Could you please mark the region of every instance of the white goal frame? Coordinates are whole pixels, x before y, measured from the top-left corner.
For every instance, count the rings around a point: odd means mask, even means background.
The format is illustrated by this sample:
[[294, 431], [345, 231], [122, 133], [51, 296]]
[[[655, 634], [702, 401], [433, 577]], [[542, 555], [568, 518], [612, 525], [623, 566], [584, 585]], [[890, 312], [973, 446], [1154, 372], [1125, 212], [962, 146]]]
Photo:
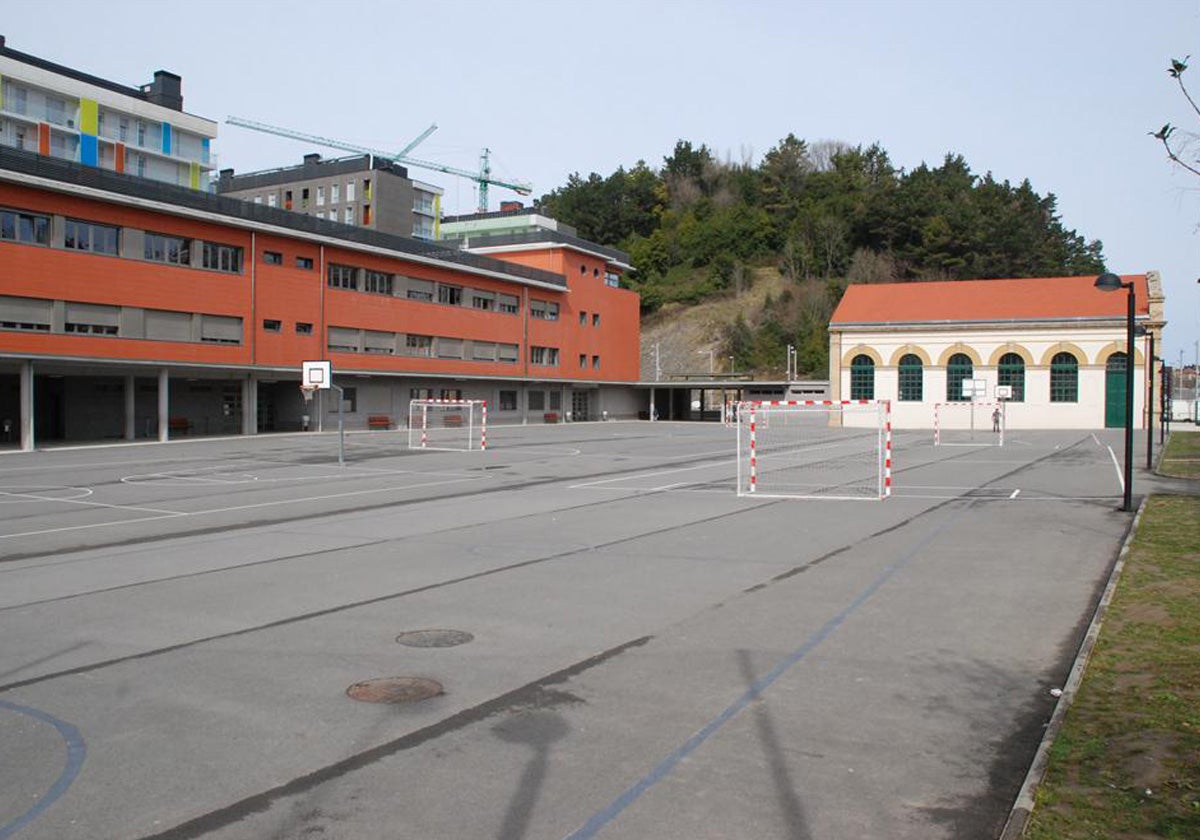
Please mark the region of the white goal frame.
[[[1004, 401], [952, 401], [934, 403], [934, 446], [1004, 446], [1006, 427], [1006, 409]], [[951, 426], [944, 426], [945, 413], [950, 409], [963, 409], [968, 407], [971, 412], [971, 421], [969, 427]], [[965, 432], [971, 432], [973, 440], [967, 441], [957, 441], [947, 440], [947, 432]], [[997, 410], [1000, 412], [999, 432], [993, 432], [992, 413]], [[976, 410], [983, 409], [979, 416], [983, 419], [977, 427], [975, 424]]]
[[[890, 400], [780, 400], [776, 401], [741, 401], [734, 406], [737, 419], [737, 495], [766, 498], [821, 499], [855, 501], [882, 500], [892, 496], [892, 429]], [[875, 457], [877, 463], [875, 492], [872, 496], [831, 493], [788, 492], [760, 487], [760, 452], [758, 433], [765, 425], [760, 422], [771, 414], [790, 411], [796, 413], [825, 411], [828, 416], [828, 428], [876, 428]], [[849, 407], [868, 418], [873, 408], [877, 419], [868, 425], [848, 427], [842, 422]]]
[[447, 451], [486, 451], [487, 400], [413, 399], [409, 405], [408, 430], [408, 448]]

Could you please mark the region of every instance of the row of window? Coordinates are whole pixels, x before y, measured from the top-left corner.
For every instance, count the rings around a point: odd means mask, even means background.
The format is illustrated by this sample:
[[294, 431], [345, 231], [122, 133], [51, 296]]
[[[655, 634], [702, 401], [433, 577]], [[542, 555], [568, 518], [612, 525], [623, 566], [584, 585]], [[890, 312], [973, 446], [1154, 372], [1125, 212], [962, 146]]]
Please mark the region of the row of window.
[[[516, 363], [519, 357], [519, 345], [507, 343], [465, 339], [454, 337], [399, 333], [332, 326], [328, 330], [328, 347], [329, 351], [448, 359]], [[277, 321], [265, 322], [263, 328], [274, 332], [267, 325], [278, 325]]]
[[[1049, 396], [1050, 402], [1078, 402], [1078, 360], [1074, 354], [1065, 351], [1055, 354], [1051, 359]], [[924, 400], [923, 361], [914, 354], [906, 354], [900, 359], [898, 367], [898, 401], [903, 402], [919, 402]], [[967, 354], [956, 353], [947, 360], [945, 402], [969, 401], [971, 397], [964, 394], [964, 382], [974, 379], [974, 364]], [[1000, 358], [997, 367], [997, 385], [1011, 388], [1011, 402], [1023, 402], [1025, 398], [1025, 361], [1017, 353], [1007, 353]], [[860, 354], [851, 359], [850, 376], [850, 399], [875, 399], [875, 363], [868, 355]], [[1124, 371], [1126, 363], [1125, 353], [1114, 353], [1107, 362], [1109, 371]]]
[[[327, 265], [327, 285], [331, 288], [407, 298], [411, 300], [511, 314], [518, 314], [520, 310], [520, 298], [516, 295], [437, 282], [337, 263]], [[559, 303], [531, 298], [529, 302], [530, 317], [553, 321], [559, 318]], [[273, 264], [281, 264], [283, 256], [275, 252], [264, 252], [264, 261]], [[600, 320], [596, 313], [593, 317], [593, 325], [598, 327]]]
[[241, 344], [243, 337], [243, 320], [238, 317], [46, 299], [0, 296], [0, 330], [7, 330], [152, 340], [225, 344]]
[[[56, 243], [51, 216], [10, 209], [0, 209], [0, 240], [46, 246], [59, 245], [66, 249], [115, 256], [121, 255], [123, 228], [91, 221], [70, 218], [63, 219], [61, 243]], [[146, 260], [240, 274], [242, 270], [243, 249], [237, 246], [145, 231], [143, 238], [142, 258]], [[192, 256], [195, 246], [199, 246], [199, 262], [193, 266]]]

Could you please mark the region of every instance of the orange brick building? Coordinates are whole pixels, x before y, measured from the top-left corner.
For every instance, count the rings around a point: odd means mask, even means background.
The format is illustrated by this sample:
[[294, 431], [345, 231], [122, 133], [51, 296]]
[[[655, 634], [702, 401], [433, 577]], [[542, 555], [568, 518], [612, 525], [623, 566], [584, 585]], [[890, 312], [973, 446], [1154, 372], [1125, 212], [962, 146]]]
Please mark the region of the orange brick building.
[[[629, 263], [625, 254], [550, 231], [532, 231], [489, 256], [441, 244], [421, 242], [0, 148], [0, 423], [0, 441], [29, 448], [41, 441], [158, 438], [179, 434], [236, 434], [299, 429], [307, 410], [298, 389], [302, 360], [329, 359], [344, 394], [348, 428], [366, 428], [368, 416], [385, 416], [400, 426], [413, 397], [487, 399], [490, 422], [543, 422], [547, 414], [578, 419], [635, 416], [640, 408], [638, 296], [615, 283]], [[337, 408], [326, 403], [314, 426]]]

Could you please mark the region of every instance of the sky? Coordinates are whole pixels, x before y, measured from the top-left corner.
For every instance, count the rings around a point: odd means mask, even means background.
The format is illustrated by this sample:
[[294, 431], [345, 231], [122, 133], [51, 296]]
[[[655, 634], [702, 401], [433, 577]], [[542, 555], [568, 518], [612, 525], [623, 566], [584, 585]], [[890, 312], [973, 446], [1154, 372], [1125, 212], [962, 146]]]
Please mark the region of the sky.
[[[686, 0], [575, 2], [448, 0], [437, 2], [210, 0], [198, 5], [141, 0], [58, 0], [49, 19], [43, 0], [4, 0], [0, 29], [9, 47], [120, 83], [140, 86], [161, 68], [183, 76], [184, 111], [219, 121], [218, 166], [242, 172], [297, 164], [305, 152], [344, 153], [225, 124], [231, 115], [384, 150], [400, 150], [432, 123], [439, 129], [410, 154], [460, 169], [478, 170], [480, 149], [490, 148], [494, 178], [532, 182], [534, 198], [563, 185], [571, 173], [606, 175], [642, 160], [657, 168], [680, 139], [706, 145], [720, 157], [756, 162], [790, 132], [811, 142], [880, 143], [899, 168], [940, 164], [947, 153], [961, 154], [974, 172], [1017, 183], [1027, 177], [1038, 194], [1054, 194], [1064, 227], [1103, 242], [1107, 268], [1118, 273], [1161, 272], [1166, 296], [1165, 361], [1193, 363], [1200, 333], [1200, 178], [1172, 165], [1150, 133], [1168, 122], [1200, 135], [1200, 121], [1166, 71], [1171, 59], [1195, 53], [1195, 68], [1184, 76], [1200, 98], [1200, 0], [1008, 0], [908, 0]], [[411, 167], [410, 176], [445, 188], [444, 212], [472, 212], [477, 200], [471, 180]], [[517, 195], [492, 187], [491, 206]]]

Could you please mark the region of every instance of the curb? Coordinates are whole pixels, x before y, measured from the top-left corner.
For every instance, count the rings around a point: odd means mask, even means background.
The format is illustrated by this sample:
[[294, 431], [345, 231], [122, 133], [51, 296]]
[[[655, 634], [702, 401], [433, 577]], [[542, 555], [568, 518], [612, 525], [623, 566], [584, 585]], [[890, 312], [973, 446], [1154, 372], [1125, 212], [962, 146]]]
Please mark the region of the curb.
[[1123, 569], [1132, 542], [1137, 532], [1148, 498], [1143, 498], [1124, 540], [1106, 586], [1081, 645], [1033, 760], [998, 840], [1016, 840], [1022, 836], [1035, 805], [1035, 794], [1045, 775], [1049, 761], [1049, 753], [1077, 692]]

